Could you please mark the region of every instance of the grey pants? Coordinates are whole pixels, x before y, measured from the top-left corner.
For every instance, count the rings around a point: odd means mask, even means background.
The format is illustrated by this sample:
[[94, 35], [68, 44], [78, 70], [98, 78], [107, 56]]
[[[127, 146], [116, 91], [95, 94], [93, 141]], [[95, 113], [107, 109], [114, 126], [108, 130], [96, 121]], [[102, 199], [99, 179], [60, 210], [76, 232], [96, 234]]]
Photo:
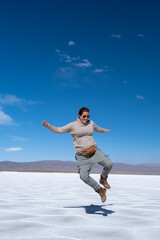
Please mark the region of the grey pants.
[[99, 165], [103, 166], [102, 174], [102, 177], [107, 178], [110, 171], [112, 167], [112, 163], [108, 156], [103, 153], [103, 152], [99, 150], [101, 149], [97, 149], [97, 150], [94, 155], [89, 158], [83, 155], [76, 155], [76, 159], [78, 162], [78, 171], [80, 175], [81, 180], [83, 181], [91, 187], [96, 191], [100, 188], [100, 185], [89, 175], [92, 167], [94, 163], [101, 164]]

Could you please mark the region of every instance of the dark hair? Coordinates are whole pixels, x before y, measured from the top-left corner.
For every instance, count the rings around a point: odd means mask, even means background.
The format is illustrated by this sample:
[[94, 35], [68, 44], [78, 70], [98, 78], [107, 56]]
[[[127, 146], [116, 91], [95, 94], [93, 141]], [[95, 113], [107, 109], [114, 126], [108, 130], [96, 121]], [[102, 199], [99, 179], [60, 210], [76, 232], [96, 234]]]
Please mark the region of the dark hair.
[[79, 109], [78, 114], [79, 115], [81, 116], [83, 112], [89, 112], [89, 109], [87, 107], [83, 107]]

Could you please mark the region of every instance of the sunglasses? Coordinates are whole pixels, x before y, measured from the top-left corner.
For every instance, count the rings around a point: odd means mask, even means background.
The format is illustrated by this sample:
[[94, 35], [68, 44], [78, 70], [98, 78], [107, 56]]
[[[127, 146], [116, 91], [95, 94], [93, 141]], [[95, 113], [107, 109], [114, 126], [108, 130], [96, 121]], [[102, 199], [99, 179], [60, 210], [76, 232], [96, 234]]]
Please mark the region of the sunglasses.
[[82, 117], [85, 118], [89, 118], [91, 116], [87, 115], [83, 115]]

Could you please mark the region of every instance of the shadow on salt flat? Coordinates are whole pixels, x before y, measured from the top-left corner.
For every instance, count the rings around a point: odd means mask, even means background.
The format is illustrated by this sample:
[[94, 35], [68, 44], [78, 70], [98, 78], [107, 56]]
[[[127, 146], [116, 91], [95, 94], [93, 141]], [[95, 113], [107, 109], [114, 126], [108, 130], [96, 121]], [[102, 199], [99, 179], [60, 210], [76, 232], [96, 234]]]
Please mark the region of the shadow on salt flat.
[[[92, 204], [88, 206], [77, 206], [63, 207], [66, 208], [84, 208], [86, 213], [89, 214], [96, 214], [104, 216], [107, 216], [111, 214], [116, 213], [114, 211], [103, 208], [105, 205], [96, 205]], [[110, 205], [112, 205], [111, 203]]]

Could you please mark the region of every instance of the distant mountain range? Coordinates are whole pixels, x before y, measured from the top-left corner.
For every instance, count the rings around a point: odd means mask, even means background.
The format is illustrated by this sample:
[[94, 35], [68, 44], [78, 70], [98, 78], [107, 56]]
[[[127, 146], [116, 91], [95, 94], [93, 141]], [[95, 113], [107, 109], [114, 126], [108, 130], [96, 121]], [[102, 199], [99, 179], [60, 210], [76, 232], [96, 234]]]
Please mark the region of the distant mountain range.
[[[77, 173], [77, 162], [71, 161], [50, 160], [43, 160], [45, 161], [25, 162], [1, 161], [0, 164], [0, 171], [15, 171], [34, 172], [68, 172]], [[113, 167], [111, 171], [111, 173], [116, 174], [143, 174], [156, 175], [160, 175], [160, 165], [159, 163], [155, 164], [138, 164], [138, 165], [119, 163], [113, 163]], [[99, 165], [97, 164], [93, 166], [91, 173], [100, 173], [102, 169], [103, 168]]]

